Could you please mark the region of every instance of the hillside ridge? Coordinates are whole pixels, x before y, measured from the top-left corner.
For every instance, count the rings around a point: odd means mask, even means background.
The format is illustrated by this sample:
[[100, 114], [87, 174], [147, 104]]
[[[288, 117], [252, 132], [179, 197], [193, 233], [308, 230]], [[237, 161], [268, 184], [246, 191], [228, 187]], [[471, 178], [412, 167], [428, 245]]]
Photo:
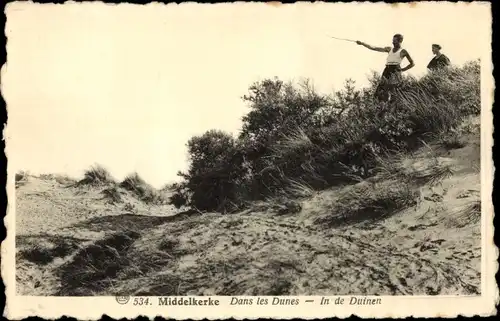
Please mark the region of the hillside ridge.
[[[480, 226], [480, 117], [470, 117], [465, 122], [466, 131], [461, 134], [461, 144], [451, 146], [438, 140], [423, 147], [411, 154], [403, 154], [386, 160], [374, 176], [355, 183], [326, 189], [285, 201], [274, 199], [251, 203], [247, 209], [231, 214], [176, 210], [173, 206], [161, 203], [149, 204], [132, 192], [118, 184], [80, 185], [27, 175], [16, 183], [16, 276], [19, 295], [317, 295], [326, 294], [407, 295], [480, 294], [481, 239]], [[117, 202], [104, 191], [115, 188], [121, 196]]]

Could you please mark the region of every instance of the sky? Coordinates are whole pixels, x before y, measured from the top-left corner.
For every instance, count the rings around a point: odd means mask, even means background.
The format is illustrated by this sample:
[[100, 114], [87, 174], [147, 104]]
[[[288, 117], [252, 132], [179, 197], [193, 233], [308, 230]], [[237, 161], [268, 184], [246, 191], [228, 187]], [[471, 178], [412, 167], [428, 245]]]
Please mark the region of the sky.
[[432, 57], [431, 43], [439, 43], [444, 53], [456, 64], [479, 58], [489, 60], [490, 40], [489, 7], [476, 3], [453, 4], [444, 2], [395, 5], [364, 3], [270, 5], [257, 3], [156, 5], [112, 5], [94, 3], [54, 5], [50, 4], [10, 3], [6, 7], [7, 63], [2, 70], [2, 94], [8, 107], [7, 140], [7, 157], [16, 170], [27, 170], [33, 173], [61, 173], [80, 178], [84, 170], [97, 163], [103, 165], [118, 179], [135, 171], [157, 188], [177, 180], [176, 172], [187, 169], [187, 142], [192, 136], [201, 134], [210, 129], [218, 129], [236, 134], [241, 127], [241, 117], [250, 110], [241, 98], [255, 81], [272, 77], [294, 81], [309, 77], [319, 92], [329, 93], [341, 87], [346, 78], [352, 78], [360, 85], [364, 85], [371, 70], [382, 72], [386, 56], [349, 42], [331, 39], [327, 35], [363, 41], [376, 46], [390, 46], [393, 33], [404, 34], [403, 47], [408, 50], [417, 65], [408, 73], [419, 76], [426, 72], [426, 65]]

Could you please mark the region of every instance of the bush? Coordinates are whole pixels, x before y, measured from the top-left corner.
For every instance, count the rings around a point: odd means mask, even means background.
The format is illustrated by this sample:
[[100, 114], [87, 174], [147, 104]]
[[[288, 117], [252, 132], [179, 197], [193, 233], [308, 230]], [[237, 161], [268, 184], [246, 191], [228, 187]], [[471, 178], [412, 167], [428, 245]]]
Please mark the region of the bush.
[[[248, 177], [251, 177], [249, 192], [251, 199], [262, 199], [269, 195], [280, 193], [287, 179], [283, 166], [281, 166], [276, 154], [276, 146], [291, 144], [306, 148], [307, 141], [299, 141], [304, 137], [303, 132], [297, 131], [298, 128], [313, 128], [329, 122], [343, 112], [347, 104], [344, 100], [345, 96], [328, 97], [317, 93], [310, 81], [304, 81], [295, 88], [291, 83], [285, 84], [278, 79], [262, 81], [251, 86], [249, 95], [242, 98], [248, 103], [251, 110], [243, 119], [243, 125], [239, 140], [244, 152]], [[297, 137], [297, 142], [292, 140]]]
[[305, 127], [298, 126], [291, 132], [282, 133], [281, 140], [272, 141], [268, 149], [270, 152], [265, 156], [268, 163], [268, 170], [273, 176], [273, 184], [283, 187], [289, 179], [297, 180], [318, 188], [324, 188], [340, 184], [351, 183], [370, 176], [378, 165], [377, 160], [383, 155], [412, 151], [421, 146], [423, 142], [433, 139], [433, 135], [445, 132], [457, 127], [466, 116], [478, 113], [480, 106], [479, 69], [477, 64], [471, 63], [463, 67], [432, 74], [419, 80], [407, 77], [400, 91], [394, 95], [394, 102], [388, 105], [375, 103], [367, 98], [366, 91], [354, 95], [348, 83], [342, 97], [351, 97], [358, 104], [342, 109], [342, 114], [336, 114], [336, 121], [330, 121], [327, 126]]
[[236, 144], [234, 138], [224, 132], [215, 130], [211, 130], [201, 136], [193, 137], [188, 143], [188, 149], [190, 160], [190, 166], [187, 173], [179, 173], [184, 179], [183, 183], [178, 184], [174, 187], [176, 191], [174, 195], [170, 198], [170, 203], [179, 208], [186, 205], [200, 210], [213, 211], [228, 211], [235, 210], [241, 207], [241, 201], [245, 198], [243, 191], [245, 185], [244, 181], [243, 154]]
[[443, 133], [452, 132], [470, 115], [478, 115], [480, 111], [480, 68], [478, 60], [462, 66], [428, 74], [420, 79], [406, 77], [390, 103], [378, 103], [371, 98], [380, 75], [374, 73], [369, 80], [373, 84], [367, 88], [357, 89], [353, 80], [347, 80], [343, 89], [329, 96], [318, 94], [307, 80], [296, 86], [276, 79], [263, 81], [253, 84], [243, 100], [249, 104], [250, 110], [243, 118], [242, 131], [237, 139], [219, 131], [210, 131], [201, 136], [192, 138], [188, 144], [190, 167], [187, 173], [179, 173], [184, 181], [176, 186], [176, 193], [170, 199], [171, 203], [179, 207], [185, 205], [201, 210], [225, 212], [241, 208], [247, 201], [264, 200], [274, 196], [286, 196], [294, 185], [298, 184], [314, 190], [322, 189], [341, 184], [351, 184], [374, 175], [382, 159], [395, 153], [406, 153], [421, 147], [424, 142], [432, 140]]

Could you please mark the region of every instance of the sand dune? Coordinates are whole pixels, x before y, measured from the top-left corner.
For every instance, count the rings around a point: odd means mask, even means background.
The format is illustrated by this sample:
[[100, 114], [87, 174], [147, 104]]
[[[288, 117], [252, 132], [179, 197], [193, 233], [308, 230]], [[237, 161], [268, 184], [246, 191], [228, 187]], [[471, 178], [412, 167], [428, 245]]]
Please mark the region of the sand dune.
[[108, 295], [112, 294], [143, 295], [317, 295], [325, 294], [376, 295], [440, 295], [479, 294], [481, 253], [480, 214], [479, 131], [468, 136], [465, 147], [450, 149], [437, 144], [424, 148], [414, 155], [391, 163], [391, 171], [354, 185], [318, 192], [311, 197], [295, 200], [300, 205], [298, 210], [278, 213], [270, 208], [256, 206], [243, 212], [229, 215], [211, 213], [202, 215], [195, 212], [180, 213], [168, 205], [147, 205], [125, 189], [118, 189], [122, 195], [120, 202], [112, 202], [104, 191], [107, 186], [91, 187], [73, 186], [54, 180], [29, 176], [17, 187], [16, 231], [17, 291], [23, 295]]

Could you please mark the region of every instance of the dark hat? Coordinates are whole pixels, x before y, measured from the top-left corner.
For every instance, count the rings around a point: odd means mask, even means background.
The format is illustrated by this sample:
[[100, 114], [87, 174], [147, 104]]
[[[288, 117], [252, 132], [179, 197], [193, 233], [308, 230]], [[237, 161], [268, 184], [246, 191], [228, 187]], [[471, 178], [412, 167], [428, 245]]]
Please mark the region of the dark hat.
[[442, 47], [438, 44], [432, 44], [432, 47], [435, 47], [440, 50], [441, 48]]

